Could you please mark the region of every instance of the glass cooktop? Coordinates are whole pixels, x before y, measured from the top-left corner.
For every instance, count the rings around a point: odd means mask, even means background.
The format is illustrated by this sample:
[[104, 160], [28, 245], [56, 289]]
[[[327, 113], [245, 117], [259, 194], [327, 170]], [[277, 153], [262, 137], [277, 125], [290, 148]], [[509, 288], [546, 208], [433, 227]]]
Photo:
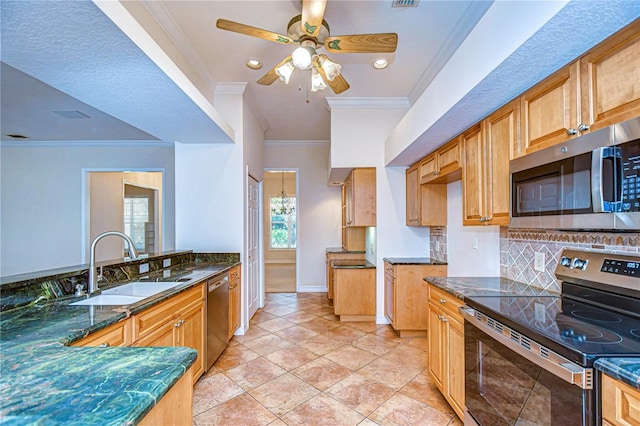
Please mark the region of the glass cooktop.
[[542, 345], [586, 367], [590, 367], [597, 358], [605, 356], [638, 356], [640, 352], [640, 319], [627, 315], [580, 302], [566, 297], [552, 296], [507, 296], [497, 297], [467, 296], [464, 301], [470, 306], [501, 322]]

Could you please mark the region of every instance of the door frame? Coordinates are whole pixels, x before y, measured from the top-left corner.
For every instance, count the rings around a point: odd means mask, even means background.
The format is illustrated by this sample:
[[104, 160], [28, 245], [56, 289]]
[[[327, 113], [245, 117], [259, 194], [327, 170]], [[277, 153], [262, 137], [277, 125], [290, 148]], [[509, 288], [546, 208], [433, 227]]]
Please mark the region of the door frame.
[[[250, 215], [249, 207], [250, 187], [251, 179], [256, 182], [258, 189], [257, 201], [258, 205], [258, 226], [257, 230], [258, 234], [257, 248], [258, 252], [258, 272], [257, 276], [258, 284], [258, 308], [263, 308], [265, 304], [264, 265], [264, 252], [263, 248], [264, 240], [263, 217], [264, 213], [263, 198], [263, 181], [257, 176], [250, 172], [248, 166], [246, 166], [245, 208], [245, 240], [243, 256], [249, 268], [248, 262], [250, 246], [249, 238], [250, 226], [249, 227]], [[243, 323], [241, 329], [244, 330], [243, 335], [249, 328], [250, 319], [249, 316], [249, 300], [247, 296], [247, 291], [249, 284], [247, 272], [242, 273], [242, 280], [245, 284], [245, 291], [241, 292], [242, 310]]]

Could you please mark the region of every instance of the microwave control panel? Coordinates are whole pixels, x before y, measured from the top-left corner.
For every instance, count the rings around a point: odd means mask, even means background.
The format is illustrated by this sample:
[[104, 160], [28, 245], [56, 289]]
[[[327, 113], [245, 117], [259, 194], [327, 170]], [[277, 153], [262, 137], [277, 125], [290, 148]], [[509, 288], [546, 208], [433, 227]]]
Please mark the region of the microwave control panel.
[[622, 178], [622, 212], [640, 212], [640, 140], [636, 140], [620, 145], [622, 152], [622, 165], [623, 169]]

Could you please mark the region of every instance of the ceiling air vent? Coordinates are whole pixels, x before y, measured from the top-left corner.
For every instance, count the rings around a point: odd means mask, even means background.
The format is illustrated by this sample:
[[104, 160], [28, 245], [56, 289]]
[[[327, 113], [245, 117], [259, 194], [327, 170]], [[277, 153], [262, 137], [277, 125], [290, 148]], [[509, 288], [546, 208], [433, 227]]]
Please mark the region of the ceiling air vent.
[[79, 111], [51, 111], [65, 118], [72, 119], [79, 119], [79, 118], [83, 119], [90, 118], [89, 116]]
[[417, 7], [419, 2], [419, 0], [393, 0], [392, 5], [392, 7], [403, 8], [413, 7]]
[[28, 139], [28, 137], [20, 134], [7, 134], [6, 136], [16, 139]]

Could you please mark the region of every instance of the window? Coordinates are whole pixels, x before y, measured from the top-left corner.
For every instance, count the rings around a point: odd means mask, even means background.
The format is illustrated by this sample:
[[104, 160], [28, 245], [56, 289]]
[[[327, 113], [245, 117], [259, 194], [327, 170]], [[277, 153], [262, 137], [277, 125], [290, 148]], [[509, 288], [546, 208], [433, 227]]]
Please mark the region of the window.
[[[291, 209], [283, 209], [283, 198], [280, 196], [270, 196], [270, 227], [271, 231], [270, 248], [275, 249], [296, 249], [296, 215], [295, 208]], [[285, 206], [296, 206], [296, 197], [284, 197]]]
[[124, 198], [124, 232], [131, 237], [132, 240], [136, 249], [141, 253], [145, 252], [146, 248], [145, 229], [146, 222], [149, 222], [149, 198]]

